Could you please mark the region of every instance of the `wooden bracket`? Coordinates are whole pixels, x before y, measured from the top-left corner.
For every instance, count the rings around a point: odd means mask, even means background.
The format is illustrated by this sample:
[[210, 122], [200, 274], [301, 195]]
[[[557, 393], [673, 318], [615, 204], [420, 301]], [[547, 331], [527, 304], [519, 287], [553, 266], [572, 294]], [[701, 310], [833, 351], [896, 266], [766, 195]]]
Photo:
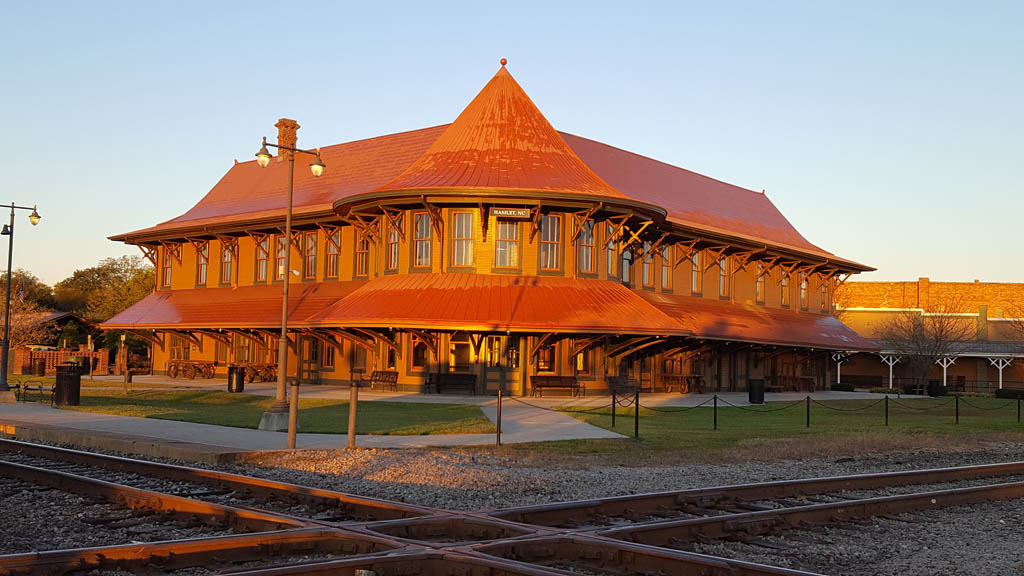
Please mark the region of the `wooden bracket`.
[[423, 206], [427, 211], [430, 217], [431, 225], [436, 235], [438, 242], [443, 244], [444, 236], [444, 225], [440, 208], [426, 201], [425, 196], [422, 201]]
[[610, 217], [606, 220], [612, 224], [612, 230], [610, 236], [607, 240], [616, 240], [621, 236], [623, 228], [625, 227], [626, 223], [634, 214], [629, 213], [618, 216]]
[[530, 357], [532, 358], [536, 356], [540, 348], [544, 346], [544, 344], [555, 334], [550, 332], [544, 334], [536, 340], [531, 350]]
[[384, 334], [368, 329], [354, 329], [352, 330], [357, 330], [361, 333], [366, 335], [379, 341], [385, 345], [395, 350], [398, 357], [401, 358], [401, 349], [396, 340]]
[[144, 257], [155, 267], [157, 266], [157, 247], [143, 244], [139, 244], [138, 247], [142, 252]]
[[609, 357], [614, 357], [629, 354], [652, 345], [662, 342], [661, 338], [648, 336], [642, 336], [640, 337], [630, 338], [609, 348], [605, 354]]
[[165, 255], [170, 255], [180, 266], [182, 262], [181, 255], [181, 244], [177, 242], [167, 242], [161, 241], [160, 244], [164, 247]]
[[667, 232], [662, 234], [662, 235], [658, 240], [651, 244], [648, 248], [644, 250], [639, 260], [644, 261], [649, 255], [653, 253], [657, 253], [660, 246], [665, 239], [670, 233]]
[[154, 330], [151, 334], [137, 330], [124, 330], [124, 332], [133, 335], [149, 342], [163, 351], [165, 350], [165, 339], [162, 335], [158, 336], [158, 331]]
[[761, 261], [762, 265], [762, 270], [758, 273], [757, 278], [758, 280], [765, 276], [769, 276], [771, 274], [771, 270], [773, 269], [780, 258], [776, 256]]
[[379, 226], [380, 215], [368, 215], [350, 211], [343, 220], [359, 230], [369, 241], [378, 246], [380, 241]]
[[219, 235], [215, 235], [216, 239], [220, 242], [225, 250], [231, 254], [233, 258], [237, 261], [238, 257], [238, 241], [237, 237]]
[[479, 201], [478, 208], [482, 237], [482, 241], [486, 244], [489, 222], [489, 206]]
[[594, 213], [603, 208], [603, 203], [599, 203], [589, 209], [572, 213], [573, 221], [573, 231], [570, 242], [574, 247], [578, 239], [584, 228], [587, 221], [591, 218]]
[[330, 334], [324, 334], [315, 329], [302, 329], [300, 333], [311, 337], [321, 342], [326, 345], [331, 346], [335, 351], [337, 357], [341, 357], [343, 353], [343, 349], [340, 342]]
[[[270, 235], [266, 233], [249, 232], [248, 235], [253, 240], [258, 258], [261, 252], [264, 258], [269, 260], [271, 252], [275, 249], [270, 244], [268, 240]], [[264, 241], [267, 241], [264, 249], [263, 246]]]
[[708, 260], [703, 271], [706, 272], [719, 263], [728, 247], [729, 246], [720, 246], [716, 248], [718, 249], [712, 248], [707, 249], [707, 253], [711, 256]]
[[622, 249], [628, 248], [635, 243], [641, 243], [640, 235], [654, 222], [649, 220], [648, 220], [641, 223], [640, 227], [635, 231], [630, 230], [629, 226], [624, 226], [625, 230], [630, 233], [629, 239], [622, 244]]
[[195, 345], [201, 354], [203, 351], [203, 345], [202, 340], [198, 338], [194, 335], [186, 331], [178, 330], [163, 330], [167, 333], [175, 336]]
[[348, 340], [354, 344], [363, 348], [368, 352], [372, 354], [375, 353], [375, 348], [372, 340], [368, 340], [361, 335], [355, 334], [345, 329], [339, 328], [330, 328], [323, 331], [337, 338]]
[[193, 330], [193, 332], [201, 335], [205, 338], [209, 338], [229, 348], [231, 347], [231, 342], [227, 335], [222, 333], [211, 330]]
[[473, 347], [474, 351], [478, 358], [479, 358], [482, 345], [484, 341], [485, 337], [483, 334], [477, 334], [471, 333], [469, 335], [470, 341]]
[[401, 242], [406, 242], [406, 236], [404, 226], [402, 225], [403, 211], [391, 207], [382, 206], [380, 207], [385, 215], [390, 228], [398, 231]]
[[602, 335], [603, 336], [596, 336], [587, 338], [582, 340], [578, 340], [574, 342], [574, 346], [570, 352], [570, 359], [574, 358], [581, 353], [595, 344], [603, 340], [606, 336]]
[[758, 251], [747, 251], [733, 254], [733, 266], [732, 273], [734, 274], [741, 270], [746, 271], [747, 266], [753, 261], [752, 258], [754, 258]]
[[[293, 228], [291, 232], [291, 236], [290, 241], [292, 247], [300, 253], [302, 253], [302, 247], [301, 240], [302, 232], [297, 230]], [[277, 227], [278, 231], [279, 231], [281, 236], [285, 236], [285, 228], [281, 227]], [[274, 248], [276, 252], [276, 244]]]
[[673, 269], [684, 261], [691, 260], [695, 247], [700, 240], [693, 239], [686, 242], [678, 242], [673, 245], [676, 251], [676, 259], [673, 265]]
[[778, 265], [782, 271], [782, 278], [790, 277], [793, 272], [800, 263], [795, 261], [785, 262]]
[[437, 337], [420, 330], [409, 329], [408, 332], [413, 336], [426, 345], [434, 357], [435, 361], [440, 361]]
[[535, 237], [539, 230], [540, 222], [542, 215], [542, 204], [538, 203], [535, 207], [531, 208], [529, 219], [531, 224], [529, 239], [529, 243], [533, 243]]

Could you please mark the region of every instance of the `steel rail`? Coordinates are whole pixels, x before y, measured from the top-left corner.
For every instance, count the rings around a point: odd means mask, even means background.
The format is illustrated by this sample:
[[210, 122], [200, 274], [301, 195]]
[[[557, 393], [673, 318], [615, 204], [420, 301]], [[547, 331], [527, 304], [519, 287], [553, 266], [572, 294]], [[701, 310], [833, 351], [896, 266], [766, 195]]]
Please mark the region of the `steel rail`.
[[728, 507], [742, 501], [757, 501], [815, 495], [842, 491], [871, 489], [1017, 475], [1024, 475], [1024, 461], [992, 464], [932, 469], [778, 481], [662, 492], [502, 509], [484, 512], [489, 516], [525, 524], [555, 527], [576, 528], [588, 526], [593, 529], [607, 527], [601, 518], [659, 516], [674, 511], [685, 512], [685, 508]]
[[870, 517], [994, 501], [1024, 498], [1024, 482], [1007, 483], [833, 502], [794, 507], [681, 520], [658, 521], [603, 530], [598, 533], [606, 537], [660, 547], [678, 545], [705, 539], [741, 539], [814, 525], [858, 520]]
[[74, 474], [0, 460], [0, 475], [79, 494], [99, 498], [128, 509], [144, 509], [161, 512], [185, 521], [197, 520], [208, 525], [221, 527], [225, 526], [248, 531], [267, 531], [309, 525], [304, 520], [266, 512], [232, 507], [149, 491]]
[[195, 567], [218, 568], [222, 566], [291, 556], [301, 554], [335, 554], [342, 556], [386, 554], [399, 549], [404, 545], [381, 538], [370, 537], [332, 528], [308, 528], [240, 535], [195, 538], [171, 541], [25, 553], [0, 556], [0, 576], [17, 576], [43, 574], [62, 575], [66, 573], [96, 570], [111, 571], [115, 570], [151, 572], [155, 569], [166, 571]]
[[228, 489], [258, 499], [270, 499], [336, 509], [342, 515], [351, 517], [358, 521], [397, 519], [422, 516], [435, 513], [435, 509], [379, 499], [371, 498], [224, 472], [161, 463], [5, 439], [0, 439], [0, 452], [17, 452], [36, 457], [130, 473]]

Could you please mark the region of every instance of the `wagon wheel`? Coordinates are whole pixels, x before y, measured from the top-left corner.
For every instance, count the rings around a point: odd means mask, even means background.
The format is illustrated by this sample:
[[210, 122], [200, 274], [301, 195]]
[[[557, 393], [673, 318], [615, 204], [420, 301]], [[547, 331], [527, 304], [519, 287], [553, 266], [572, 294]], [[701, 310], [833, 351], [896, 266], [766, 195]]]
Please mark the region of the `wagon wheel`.
[[261, 371], [261, 381], [265, 382], [269, 382], [275, 380], [275, 375], [273, 374], [273, 370], [269, 367], [264, 367]]
[[204, 368], [204, 374], [206, 378], [211, 379], [215, 377], [216, 370], [214, 364], [207, 364]]
[[187, 364], [184, 368], [184, 374], [187, 378], [191, 379], [195, 379], [196, 375], [196, 366], [191, 364]]
[[267, 368], [267, 381], [277, 381], [277, 370], [276, 366], [272, 366]]
[[252, 383], [255, 379], [257, 375], [257, 371], [254, 368], [248, 367], [245, 368], [247, 382]]
[[177, 378], [179, 371], [179, 366], [175, 363], [171, 363], [168, 367], [167, 374], [172, 378]]

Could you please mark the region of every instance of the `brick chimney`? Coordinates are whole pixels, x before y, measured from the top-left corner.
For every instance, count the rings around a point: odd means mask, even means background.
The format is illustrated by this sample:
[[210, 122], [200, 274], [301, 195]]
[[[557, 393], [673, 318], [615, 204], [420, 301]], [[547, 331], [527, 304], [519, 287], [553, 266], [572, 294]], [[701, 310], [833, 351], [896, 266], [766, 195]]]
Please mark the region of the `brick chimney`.
[[926, 310], [930, 310], [930, 301], [929, 292], [930, 282], [928, 277], [919, 277], [918, 284], [918, 307]]
[[977, 340], [988, 341], [988, 306], [983, 304], [979, 306], [979, 309], [977, 321]]
[[[278, 137], [277, 141], [280, 146], [284, 146], [296, 148], [297, 140], [297, 131], [301, 126], [294, 120], [282, 118], [274, 126], [278, 128]], [[277, 159], [279, 163], [290, 158], [291, 152], [287, 150], [280, 150]]]

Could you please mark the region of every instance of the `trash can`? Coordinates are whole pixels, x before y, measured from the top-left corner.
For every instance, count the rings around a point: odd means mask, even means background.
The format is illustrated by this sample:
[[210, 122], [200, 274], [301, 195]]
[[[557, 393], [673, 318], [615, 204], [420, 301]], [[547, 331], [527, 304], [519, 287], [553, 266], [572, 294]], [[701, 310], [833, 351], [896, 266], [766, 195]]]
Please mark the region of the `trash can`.
[[762, 379], [752, 379], [748, 381], [748, 400], [750, 404], [763, 404], [765, 395], [765, 381]]
[[228, 392], [232, 392], [235, 393], [244, 391], [245, 372], [244, 368], [229, 366], [228, 371]]
[[80, 405], [80, 397], [81, 379], [80, 366], [74, 362], [62, 362], [56, 368], [56, 379], [53, 398], [54, 404], [58, 406], [75, 406]]
[[45, 376], [46, 366], [46, 358], [37, 358], [32, 360], [31, 369], [31, 373], [36, 376]]
[[939, 380], [928, 380], [927, 392], [928, 396], [933, 397], [945, 396], [947, 394], [947, 390], [945, 386], [943, 386]]

